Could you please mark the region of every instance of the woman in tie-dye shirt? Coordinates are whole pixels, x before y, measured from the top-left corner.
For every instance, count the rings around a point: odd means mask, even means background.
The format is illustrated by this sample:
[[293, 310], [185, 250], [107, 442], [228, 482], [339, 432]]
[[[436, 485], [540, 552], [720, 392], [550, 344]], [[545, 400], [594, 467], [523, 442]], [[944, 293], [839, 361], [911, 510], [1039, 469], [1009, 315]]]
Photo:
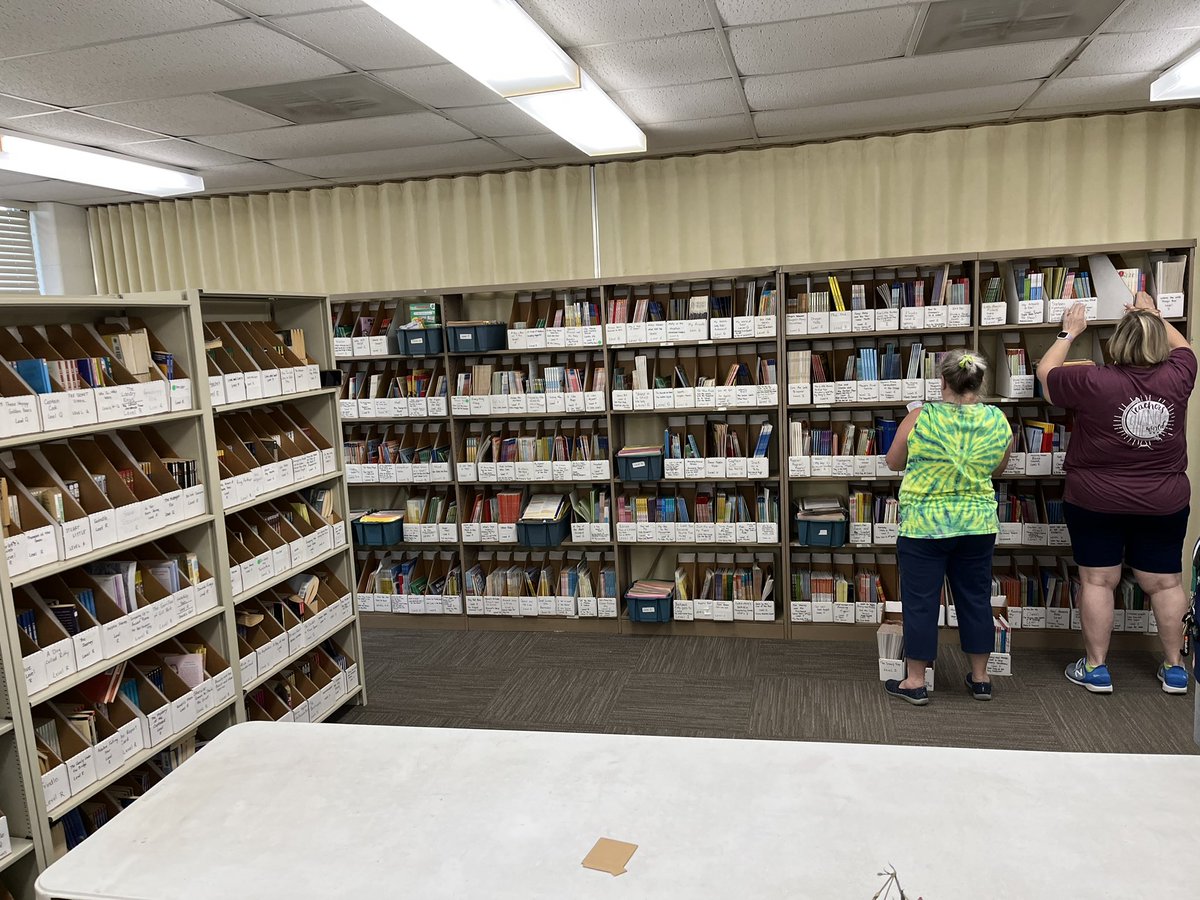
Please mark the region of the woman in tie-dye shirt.
[[987, 363], [978, 351], [953, 350], [941, 359], [942, 401], [914, 409], [901, 424], [887, 456], [892, 470], [907, 469], [900, 491], [900, 525], [897, 549], [899, 560], [907, 678], [885, 682], [887, 692], [921, 706], [928, 702], [924, 676], [927, 665], [936, 658], [938, 618], [943, 585], [948, 581], [957, 612], [961, 647], [970, 659], [971, 671], [966, 677], [967, 687], [976, 699], [991, 700], [991, 684], [985, 668], [994, 643], [994, 625], [991, 610], [992, 558], [997, 530], [996, 497], [991, 478], [1006, 466], [1012, 442], [1012, 430], [1000, 409], [978, 401]]

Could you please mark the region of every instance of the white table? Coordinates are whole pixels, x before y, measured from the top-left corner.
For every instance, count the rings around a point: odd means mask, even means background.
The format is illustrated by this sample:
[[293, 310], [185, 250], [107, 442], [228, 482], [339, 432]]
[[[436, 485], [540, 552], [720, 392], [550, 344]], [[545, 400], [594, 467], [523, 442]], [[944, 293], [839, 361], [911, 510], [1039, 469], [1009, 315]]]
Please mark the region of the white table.
[[[859, 745], [327, 725], [247, 723], [225, 731], [183, 767], [40, 876], [38, 897], [137, 900], [412, 898], [830, 898], [869, 899], [884, 881], [875, 874], [893, 863], [912, 898], [1108, 898], [1184, 896], [1194, 849], [1194, 806], [1200, 795], [1200, 757], [1074, 754]], [[641, 845], [620, 878], [581, 868], [581, 860], [601, 835]]]

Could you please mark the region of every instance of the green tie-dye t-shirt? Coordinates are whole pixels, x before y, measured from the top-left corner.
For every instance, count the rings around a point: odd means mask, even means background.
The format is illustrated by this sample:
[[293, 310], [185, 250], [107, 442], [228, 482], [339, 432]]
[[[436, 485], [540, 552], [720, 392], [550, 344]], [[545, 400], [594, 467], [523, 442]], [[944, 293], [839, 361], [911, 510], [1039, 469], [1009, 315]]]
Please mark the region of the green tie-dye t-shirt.
[[966, 535], [991, 534], [998, 532], [995, 494], [990, 475], [1002, 460], [1012, 438], [1011, 429], [1003, 413], [994, 406], [979, 403], [963, 405], [938, 402], [925, 405], [909, 437], [907, 467], [900, 491], [900, 536], [916, 538], [946, 538]]

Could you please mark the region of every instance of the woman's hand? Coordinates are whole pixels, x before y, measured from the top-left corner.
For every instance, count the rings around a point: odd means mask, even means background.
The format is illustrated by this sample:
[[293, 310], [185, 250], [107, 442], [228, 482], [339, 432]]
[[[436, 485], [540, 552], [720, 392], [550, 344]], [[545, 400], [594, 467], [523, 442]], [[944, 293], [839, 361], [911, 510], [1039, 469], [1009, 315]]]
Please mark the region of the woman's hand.
[[1126, 313], [1134, 309], [1143, 310], [1148, 310], [1161, 317], [1161, 313], [1157, 308], [1155, 300], [1146, 291], [1139, 291], [1132, 304], [1125, 307]]
[[1067, 331], [1073, 338], [1077, 337], [1085, 331], [1087, 326], [1085, 305], [1081, 302], [1076, 302], [1069, 307], [1064, 314], [1062, 324], [1063, 330]]

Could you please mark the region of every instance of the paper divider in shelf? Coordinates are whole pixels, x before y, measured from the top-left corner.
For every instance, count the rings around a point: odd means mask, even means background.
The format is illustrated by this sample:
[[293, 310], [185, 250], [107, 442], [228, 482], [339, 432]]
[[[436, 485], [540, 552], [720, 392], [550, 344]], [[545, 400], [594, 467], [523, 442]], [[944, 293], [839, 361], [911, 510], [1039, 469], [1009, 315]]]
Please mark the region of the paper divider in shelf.
[[277, 574], [247, 590], [235, 595], [234, 600], [235, 606], [252, 598], [290, 579], [334, 558], [340, 554], [349, 552], [353, 546], [352, 540], [346, 542], [304, 562], [299, 566], [293, 567], [281, 574]]
[[50, 431], [40, 431], [9, 437], [0, 438], [0, 450], [40, 444], [52, 441], [86, 436], [149, 425], [154, 426], [173, 422], [201, 418], [202, 412], [197, 409], [189, 409], [140, 417], [97, 423]]
[[259, 495], [252, 499], [229, 507], [224, 510], [224, 515], [231, 515], [254, 507], [260, 504], [272, 501], [293, 493], [331, 481], [339, 479], [343, 476], [345, 470], [335, 470], [337, 471], [323, 473]]
[[188, 630], [212, 619], [224, 612], [226, 607], [218, 605], [170, 628], [112, 657], [107, 658], [74, 673], [30, 695], [28, 699], [31, 706], [42, 703], [85, 682], [96, 675], [108, 670]]
[[182, 740], [199, 729], [206, 722], [229, 709], [237, 700], [236, 696], [211, 709], [186, 729], [170, 736], [154, 746], [140, 751], [111, 773], [73, 794], [61, 803], [46, 812], [50, 821], [55, 821], [81, 804], [112, 785], [134, 769], [150, 760], [163, 750]]
[[212, 406], [214, 415], [265, 406], [292, 403], [323, 396], [336, 396], [340, 388], [330, 387], [311, 391], [265, 397], [232, 403]]
[[357, 609], [351, 617], [341, 621], [326, 631], [317, 639], [296, 651], [290, 652], [288, 656], [263, 673], [258, 674], [254, 679], [242, 686], [243, 694], [255, 689], [298, 660], [306, 654], [318, 648], [326, 640], [349, 627], [353, 626], [357, 617]]
[[65, 560], [59, 560], [14, 576], [10, 580], [13, 587], [21, 586], [94, 561], [100, 560], [187, 530], [213, 522], [216, 517], [211, 513], [201, 515], [178, 522], [161, 529], [111, 544]]
[[357, 685], [348, 692], [335, 700], [332, 704], [317, 717], [314, 723], [320, 723], [326, 720], [335, 712], [344, 706], [361, 692], [362, 688], [361, 684]]

